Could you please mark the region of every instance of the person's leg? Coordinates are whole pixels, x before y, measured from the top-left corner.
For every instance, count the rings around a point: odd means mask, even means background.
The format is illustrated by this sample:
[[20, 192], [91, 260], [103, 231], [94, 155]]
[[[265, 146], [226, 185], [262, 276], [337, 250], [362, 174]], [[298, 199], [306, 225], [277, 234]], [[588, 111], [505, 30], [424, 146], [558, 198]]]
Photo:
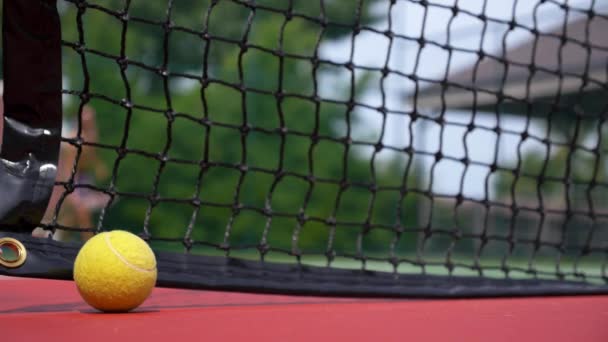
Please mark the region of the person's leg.
[[[59, 200], [65, 191], [64, 187], [60, 185], [55, 185], [45, 213], [41, 223], [48, 225], [52, 225], [53, 221]], [[32, 237], [38, 237], [47, 238], [52, 232], [39, 227], [32, 232]], [[61, 230], [57, 230], [53, 236], [53, 238], [57, 240], [59, 237]], [[57, 222], [65, 225], [66, 223], [58, 217]]]
[[[43, 222], [52, 225], [56, 210], [60, 210], [57, 214], [57, 224], [70, 227], [77, 225], [76, 215], [75, 213], [78, 205], [75, 193], [68, 195], [63, 201], [58, 209], [59, 201], [66, 191], [64, 185], [55, 185], [55, 186], [44, 217]], [[63, 142], [61, 146], [57, 173], [56, 182], [68, 182], [70, 177], [75, 157], [75, 148]], [[53, 239], [60, 241], [65, 241], [69, 240], [70, 232], [63, 229], [55, 229]]]
[[[75, 215], [78, 227], [82, 229], [91, 228], [93, 227], [92, 212], [85, 206], [81, 204], [75, 206]], [[82, 241], [86, 241], [92, 237], [93, 237], [94, 233], [89, 231], [83, 231], [80, 235]]]

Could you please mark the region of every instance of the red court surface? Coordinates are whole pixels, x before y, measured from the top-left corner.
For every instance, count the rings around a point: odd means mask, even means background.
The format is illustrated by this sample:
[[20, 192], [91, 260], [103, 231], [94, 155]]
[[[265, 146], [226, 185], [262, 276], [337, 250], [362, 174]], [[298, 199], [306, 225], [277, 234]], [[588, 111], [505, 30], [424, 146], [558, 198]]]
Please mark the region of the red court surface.
[[556, 297], [515, 299], [419, 300], [324, 298], [167, 289], [157, 288], [146, 302], [134, 312], [125, 314], [101, 314], [90, 308], [81, 300], [73, 282], [14, 278], [3, 278], [0, 282], [0, 330], [3, 341], [142, 341], [392, 341], [575, 341], [579, 342], [608, 341], [608, 296]]

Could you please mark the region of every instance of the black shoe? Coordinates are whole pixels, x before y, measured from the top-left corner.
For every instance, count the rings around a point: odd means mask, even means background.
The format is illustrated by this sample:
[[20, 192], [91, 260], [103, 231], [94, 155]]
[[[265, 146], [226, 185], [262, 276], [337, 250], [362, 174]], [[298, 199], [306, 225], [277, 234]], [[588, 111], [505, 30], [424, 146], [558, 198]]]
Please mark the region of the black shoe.
[[13, 162], [0, 158], [0, 230], [19, 232], [30, 232], [38, 226], [44, 214], [53, 189], [57, 169], [54, 164], [40, 162], [30, 153], [26, 159], [18, 162]]

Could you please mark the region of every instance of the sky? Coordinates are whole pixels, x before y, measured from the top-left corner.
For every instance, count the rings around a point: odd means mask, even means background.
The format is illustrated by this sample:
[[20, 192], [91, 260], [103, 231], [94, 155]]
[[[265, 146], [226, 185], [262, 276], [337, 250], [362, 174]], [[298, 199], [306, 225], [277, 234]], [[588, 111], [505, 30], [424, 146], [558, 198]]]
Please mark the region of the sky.
[[[428, 0], [429, 6], [423, 7], [418, 1], [398, 0], [390, 12], [391, 22], [390, 30], [400, 35], [418, 37], [444, 45], [448, 44], [454, 47], [476, 50], [482, 49], [496, 55], [501, 54], [501, 42], [509, 25], [491, 21], [484, 22], [474, 15], [481, 14], [500, 21], [514, 20], [518, 23], [530, 27], [534, 27], [534, 18], [540, 32], [548, 32], [560, 24], [582, 16], [571, 10], [568, 15], [559, 5], [563, 4], [571, 8], [590, 9], [608, 16], [608, 7], [605, 2], [589, 0], [560, 0], [556, 1], [520, 0]], [[355, 65], [382, 68], [387, 62], [391, 69], [432, 79], [442, 79], [446, 72], [448, 54], [444, 49], [428, 44], [421, 50], [417, 42], [403, 39], [395, 39], [389, 55], [389, 39], [383, 35], [363, 30], [354, 43], [353, 61]], [[483, 181], [490, 169], [482, 167], [470, 167], [466, 170], [458, 163], [445, 160], [437, 165], [433, 179], [433, 192], [453, 195], [459, 192], [460, 180], [464, 173], [463, 195], [482, 199], [486, 192]], [[464, 128], [446, 125], [443, 132], [443, 143], [439, 144], [440, 126], [428, 122], [416, 125], [413, 142], [416, 149], [457, 157], [464, 157], [465, 151], [463, 140]], [[467, 136], [466, 145], [470, 159], [486, 163], [494, 160], [494, 147], [498, 140], [503, 165], [514, 165], [519, 137], [514, 135], [501, 135], [498, 139], [495, 134], [484, 130], [475, 130]], [[385, 91], [385, 106], [390, 110], [406, 112], [412, 108], [404, 99], [415, 85], [410, 79], [396, 75], [390, 75], [381, 87], [379, 80], [362, 101], [376, 107], [382, 104], [381, 88]], [[400, 147], [407, 146], [410, 139], [408, 132], [409, 119], [407, 115], [388, 115], [385, 126], [384, 144]], [[370, 133], [378, 139], [382, 126], [382, 116], [374, 110], [359, 110], [364, 122], [353, 130], [354, 139], [369, 140]], [[503, 115], [498, 124], [494, 115], [478, 115], [475, 120], [476, 125], [488, 127], [499, 125], [516, 131], [524, 129], [524, 119], [514, 115]], [[321, 55], [325, 58], [338, 62], [348, 61], [353, 45], [350, 38], [323, 46]], [[473, 53], [455, 53], [451, 56], [450, 73], [469, 67], [479, 58]], [[525, 42], [533, 37], [529, 30], [515, 29], [507, 34], [507, 49]], [[331, 91], [348, 80], [348, 74], [344, 73], [341, 77], [324, 80], [326, 95], [340, 97]], [[449, 111], [444, 114], [447, 121], [469, 123], [471, 113], [464, 111]], [[385, 17], [389, 15], [389, 1], [378, 4], [374, 10]], [[389, 30], [389, 24], [387, 20], [373, 25], [380, 31]], [[533, 125], [528, 132], [543, 135], [542, 125]], [[524, 151], [544, 148], [527, 141]], [[432, 160], [423, 158], [426, 172], [430, 172]], [[456, 6], [463, 11], [454, 17], [451, 8]], [[437, 115], [435, 111], [421, 109], [426, 115]], [[383, 152], [386, 158], [395, 154], [390, 152]], [[482, 34], [485, 24], [487, 33]], [[415, 62], [420, 53], [419, 63]]]

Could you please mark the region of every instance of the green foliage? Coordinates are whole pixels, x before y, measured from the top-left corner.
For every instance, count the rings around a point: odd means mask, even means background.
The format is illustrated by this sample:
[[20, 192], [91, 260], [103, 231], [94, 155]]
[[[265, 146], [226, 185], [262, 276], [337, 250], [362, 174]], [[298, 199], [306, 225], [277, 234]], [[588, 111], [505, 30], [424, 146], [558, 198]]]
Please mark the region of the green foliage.
[[[410, 227], [416, 222], [415, 201], [409, 196], [398, 206], [404, 169], [402, 157], [372, 173], [369, 157], [355, 153], [342, 142], [343, 133], [336, 128], [345, 124], [348, 106], [312, 100], [322, 69], [314, 71], [311, 61], [319, 44], [342, 38], [349, 33], [340, 25], [321, 25], [318, 18], [351, 26], [372, 23], [370, 8], [375, 1], [326, 1], [324, 10], [314, 1], [256, 1], [256, 11], [249, 8], [244, 1], [174, 1], [170, 14], [171, 30], [162, 26], [169, 21], [166, 2], [131, 1], [128, 20], [120, 20], [120, 13], [126, 10], [124, 0], [89, 1], [92, 6], [79, 13], [73, 4], [61, 3], [64, 41], [85, 46], [87, 51], [81, 55], [69, 47], [64, 48], [64, 71], [69, 89], [92, 94], [91, 104], [98, 112], [100, 142], [111, 147], [99, 149], [103, 158], [115, 170], [113, 178], [100, 182], [107, 189], [112, 183], [120, 194], [104, 218], [104, 228], [140, 230], [145, 221], [153, 238], [183, 239], [189, 226], [194, 226], [191, 237], [194, 241], [251, 248], [264, 241], [274, 248], [301, 250], [322, 253], [329, 247], [343, 253], [355, 253], [358, 242], [366, 252], [387, 251], [396, 234], [389, 228], [363, 229], [363, 222], [390, 227], [397, 222]], [[360, 94], [368, 87], [369, 77], [360, 77], [358, 83], [335, 90], [349, 95], [351, 86]], [[77, 113], [80, 101], [71, 97], [66, 115]], [[375, 192], [366, 185], [373, 181], [392, 188]], [[309, 218], [302, 226], [294, 216], [301, 213]], [[333, 215], [339, 223], [336, 227], [323, 222]], [[121, 158], [118, 147], [123, 144], [129, 151]], [[121, 58], [130, 61], [121, 74]], [[262, 214], [263, 207], [273, 212], [270, 218]], [[351, 125], [356, 123], [357, 113], [352, 113]], [[123, 100], [133, 105], [133, 109], [121, 104]], [[202, 201], [198, 210], [192, 200]], [[159, 201], [149, 201], [157, 193]], [[299, 14], [289, 18], [285, 12]], [[342, 189], [340, 181], [350, 184]]]
[[[532, 150], [522, 153], [518, 160], [518, 165], [513, 172], [502, 171], [497, 173], [494, 184], [495, 196], [500, 199], [508, 198], [522, 203], [542, 202], [550, 207], [559, 202], [562, 210], [567, 200], [570, 207], [587, 211], [591, 204], [588, 200], [589, 194], [601, 189], [593, 184], [604, 183], [608, 178], [608, 171], [606, 167], [606, 158], [601, 154], [593, 152], [594, 147], [589, 147], [590, 143], [595, 143], [599, 150], [604, 150], [608, 145], [601, 137], [605, 132], [598, 131], [598, 127], [604, 130], [599, 121], [590, 118], [587, 123], [578, 125], [576, 137], [568, 133], [573, 125], [567, 126], [562, 123], [551, 136], [544, 150]], [[596, 197], [592, 199], [597, 207], [601, 207], [604, 200]]]

